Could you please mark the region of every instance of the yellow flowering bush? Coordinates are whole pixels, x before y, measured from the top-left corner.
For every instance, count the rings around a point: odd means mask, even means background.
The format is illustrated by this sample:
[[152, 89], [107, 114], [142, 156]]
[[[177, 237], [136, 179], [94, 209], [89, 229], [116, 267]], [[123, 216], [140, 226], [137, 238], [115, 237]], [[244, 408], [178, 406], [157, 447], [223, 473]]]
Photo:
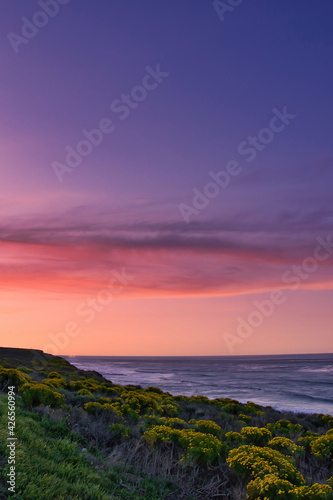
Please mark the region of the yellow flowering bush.
[[112, 396], [119, 395], [122, 391], [124, 389], [119, 386], [111, 386], [105, 383], [104, 384], [100, 384], [98, 389], [101, 394], [110, 395], [114, 395]]
[[280, 478], [274, 474], [267, 474], [262, 478], [258, 477], [250, 482], [247, 487], [248, 500], [267, 500], [271, 499], [282, 500], [290, 500], [297, 497], [292, 494], [294, 486], [290, 481]]
[[239, 413], [238, 418], [240, 421], [245, 423], [246, 424], [250, 422], [251, 422], [252, 418], [250, 415], [240, 414]]
[[143, 438], [148, 444], [152, 445], [169, 441], [173, 442], [186, 450], [186, 454], [182, 459], [183, 463], [189, 463], [193, 462], [205, 466], [215, 461], [219, 458], [222, 444], [215, 436], [199, 432], [192, 429], [175, 429], [165, 425], [159, 425], [148, 430], [143, 434]]
[[241, 433], [245, 438], [247, 444], [251, 444], [259, 446], [263, 446], [267, 445], [268, 442], [272, 436], [271, 432], [267, 429], [266, 428], [252, 427], [243, 427], [241, 431]]
[[[101, 404], [111, 404], [113, 402], [111, 398], [103, 397], [99, 397], [101, 398], [98, 398], [97, 402]], [[80, 393], [80, 391], [77, 392]]]
[[166, 425], [157, 425], [145, 431], [142, 437], [148, 444], [152, 446], [158, 443], [169, 441], [177, 442], [179, 436], [180, 430], [176, 429]]
[[310, 445], [311, 442], [319, 437], [319, 434], [315, 433], [311, 431], [306, 431], [304, 434], [299, 437], [298, 436], [297, 442], [302, 445], [306, 447]]
[[245, 443], [245, 437], [241, 434], [238, 432], [232, 431], [230, 431], [225, 434], [225, 439], [226, 443], [232, 447], [238, 446]]
[[180, 445], [187, 450], [186, 456], [181, 460], [185, 463], [189, 463], [194, 462], [205, 466], [214, 462], [219, 458], [222, 446], [222, 444], [216, 437], [211, 434], [207, 434], [190, 429], [185, 429], [180, 431], [179, 440]]
[[62, 378], [62, 375], [55, 371], [53, 371], [48, 374], [48, 378]]
[[49, 386], [42, 383], [32, 382], [33, 383], [28, 382], [19, 388], [19, 392], [21, 393], [23, 402], [27, 407], [37, 406], [42, 404], [48, 406], [61, 406], [65, 401], [65, 397], [57, 392]]
[[123, 394], [123, 402], [128, 405], [132, 409], [142, 414], [150, 410], [158, 410], [159, 405], [155, 398], [149, 395], [149, 394], [130, 391], [126, 394]]
[[208, 397], [201, 395], [196, 395], [198, 396], [194, 396], [188, 397], [188, 401], [192, 402], [205, 403], [210, 403], [210, 401]]
[[229, 413], [233, 415], [240, 415], [238, 414], [242, 411], [242, 407], [241, 405], [238, 401], [230, 400], [225, 403], [222, 404], [222, 408], [223, 412]]
[[190, 421], [189, 419], [189, 424], [193, 424], [194, 425], [198, 428], [200, 432], [207, 433], [217, 436], [219, 435], [221, 431], [221, 427], [213, 421], [209, 420], [201, 420], [197, 421], [193, 419], [191, 419]]
[[76, 381], [70, 381], [69, 384], [69, 388], [73, 390], [86, 389], [87, 389], [91, 391], [99, 391], [99, 385], [95, 380], [90, 378], [85, 378], [87, 379]]
[[84, 396], [88, 396], [93, 397], [93, 396], [92, 392], [87, 389], [81, 389], [76, 393], [79, 395]]
[[[311, 486], [303, 486], [294, 488], [293, 493], [297, 500], [331, 500], [333, 497], [333, 492], [332, 488], [328, 485], [324, 485], [316, 483]], [[289, 497], [292, 498], [294, 497]]]
[[67, 382], [66, 381], [63, 377], [59, 376], [60, 377], [49, 378], [43, 379], [42, 382], [44, 384], [54, 388], [64, 388], [67, 386]]
[[333, 453], [333, 428], [324, 435], [312, 440], [310, 443], [311, 451], [318, 459], [323, 460], [328, 459]]
[[96, 402], [89, 402], [84, 405], [84, 409], [86, 410], [88, 414], [95, 414], [105, 412], [113, 413], [119, 416], [121, 416], [121, 414], [115, 405], [111, 404], [103, 404]]
[[316, 483], [311, 486], [305, 486], [296, 487], [291, 483], [289, 481], [280, 479], [279, 477], [273, 474], [269, 474], [261, 478], [258, 477], [247, 485], [248, 500], [253, 500], [328, 500], [332, 498], [332, 488], [328, 485], [323, 485]]
[[228, 455], [227, 462], [231, 468], [235, 470], [236, 474], [242, 478], [262, 478], [268, 474], [275, 475], [281, 479], [289, 481], [294, 485], [299, 486], [304, 484], [304, 479], [300, 473], [296, 468], [293, 461], [277, 451], [267, 447], [261, 447], [250, 445], [243, 445], [236, 449], [231, 450]]
[[327, 415], [322, 415], [322, 421], [331, 428], [333, 428], [333, 416], [331, 415], [325, 414]]
[[267, 424], [267, 428], [274, 434], [281, 435], [289, 438], [300, 433], [303, 428], [302, 425], [298, 424], [294, 424], [288, 420], [284, 419], [280, 420], [275, 423], [269, 423]]
[[132, 408], [127, 404], [122, 403], [118, 401], [112, 403], [112, 407], [117, 411], [117, 413], [125, 418], [126, 417], [131, 420], [135, 422], [135, 423], [139, 421], [140, 417], [139, 416], [139, 410], [135, 410]]
[[174, 404], [167, 403], [169, 404], [163, 404], [159, 406], [165, 415], [172, 417], [179, 415], [181, 412], [181, 407], [176, 403], [172, 403]]
[[248, 401], [244, 406], [243, 409], [245, 411], [248, 413], [253, 414], [257, 414], [258, 410], [261, 414], [261, 406], [253, 402]]
[[268, 442], [268, 446], [286, 455], [300, 454], [300, 453], [304, 451], [304, 447], [300, 446], [297, 446], [293, 441], [288, 438], [282, 437], [275, 437]]
[[28, 367], [24, 366], [21, 366], [17, 368], [20, 371], [26, 373], [33, 373], [34, 370]]
[[145, 389], [145, 391], [152, 393], [151, 392], [156, 394], [161, 395], [163, 394], [163, 390], [157, 387], [154, 386], [150, 386]]
[[188, 423], [184, 420], [181, 419], [177, 417], [162, 417], [159, 419], [162, 424], [175, 428], [180, 428], [180, 429], [189, 427]]
[[177, 395], [172, 398], [176, 401], [178, 401], [182, 402], [190, 400], [189, 399], [189, 397], [182, 395]]
[[185, 421], [179, 418], [175, 417], [158, 417], [154, 415], [145, 415], [144, 419], [146, 426], [146, 427], [158, 425], [164, 425], [173, 428], [181, 429], [190, 427], [189, 424]]
[[32, 382], [32, 380], [30, 376], [16, 369], [8, 369], [1, 366], [0, 369], [0, 389], [2, 389], [7, 385], [13, 385], [17, 387], [19, 387], [28, 382]]

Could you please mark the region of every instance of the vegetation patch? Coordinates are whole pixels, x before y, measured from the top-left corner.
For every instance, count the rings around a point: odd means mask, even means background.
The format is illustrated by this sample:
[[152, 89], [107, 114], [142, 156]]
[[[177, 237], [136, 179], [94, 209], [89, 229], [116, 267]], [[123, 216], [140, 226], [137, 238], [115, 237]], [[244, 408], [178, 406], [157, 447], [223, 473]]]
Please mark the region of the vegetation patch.
[[40, 354], [41, 361], [35, 362], [33, 356], [19, 349], [17, 355], [14, 349], [0, 363], [0, 495], [7, 499], [6, 476], [8, 469], [6, 440], [8, 436], [7, 423], [7, 386], [16, 386], [16, 436], [17, 478], [15, 500], [109, 499], [192, 500], [223, 498], [227, 500], [301, 500], [333, 500], [333, 416], [296, 414], [282, 412], [250, 402], [243, 404], [227, 397], [210, 400], [204, 396], [174, 396], [153, 386], [144, 389], [139, 386], [120, 386], [106, 380], [98, 373], [78, 370], [60, 357]]

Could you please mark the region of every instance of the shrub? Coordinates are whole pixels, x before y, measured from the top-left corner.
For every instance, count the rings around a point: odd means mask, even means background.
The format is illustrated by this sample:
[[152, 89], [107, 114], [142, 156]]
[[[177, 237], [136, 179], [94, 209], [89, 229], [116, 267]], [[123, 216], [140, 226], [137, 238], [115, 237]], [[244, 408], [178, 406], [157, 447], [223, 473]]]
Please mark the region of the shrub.
[[188, 401], [192, 402], [203, 403], [208, 403], [209, 405], [210, 401], [209, 398], [205, 396], [201, 395], [196, 395], [198, 396], [192, 396], [188, 398]]
[[139, 421], [140, 417], [139, 416], [139, 410], [135, 410], [128, 405], [129, 404], [124, 404], [120, 402], [114, 402], [113, 401], [112, 406], [118, 413], [120, 415], [124, 418], [125, 417], [129, 418], [129, 419], [134, 421], [135, 423]]
[[62, 378], [62, 377], [58, 372], [54, 371], [53, 371], [48, 374], [48, 378]]
[[57, 377], [53, 378], [47, 378], [42, 380], [42, 384], [48, 385], [49, 387], [58, 388], [65, 388], [67, 385], [67, 383], [65, 379], [61, 377]]
[[145, 427], [147, 430], [147, 428], [161, 424], [162, 426], [161, 418], [155, 415], [145, 415], [144, 418]]
[[330, 430], [324, 435], [312, 440], [310, 443], [311, 451], [319, 460], [324, 460], [329, 459], [330, 456], [333, 455], [333, 429]]
[[297, 446], [293, 441], [288, 438], [282, 437], [274, 437], [273, 439], [268, 442], [268, 446], [286, 455], [292, 455], [296, 453], [300, 453], [304, 451], [304, 447], [300, 446]]
[[331, 415], [325, 414], [327, 415], [321, 415], [322, 422], [326, 425], [331, 428], [333, 428], [333, 416]]
[[281, 479], [275, 475], [270, 474], [262, 478], [257, 478], [249, 483], [247, 489], [249, 500], [257, 500], [261, 499], [265, 500], [269, 499], [276, 500], [327, 500], [332, 497], [332, 488], [327, 485], [321, 485], [317, 483], [311, 486], [306, 486], [296, 487], [288, 481]]
[[238, 446], [241, 444], [244, 444], [245, 440], [245, 437], [241, 434], [238, 432], [232, 431], [230, 431], [225, 434], [225, 440], [227, 444], [233, 447]]
[[84, 389], [80, 389], [77, 394], [83, 396], [87, 396], [94, 397], [92, 393], [92, 392], [85, 388]]
[[163, 425], [170, 426], [168, 427], [179, 429], [188, 428], [191, 426], [184, 420], [180, 419], [176, 417], [160, 417], [160, 418], [153, 416], [147, 416], [146, 415], [145, 420], [146, 423], [151, 422], [153, 426], [154, 425]]
[[183, 402], [188, 401], [189, 398], [187, 396], [181, 395], [176, 395], [175, 397], [174, 395], [174, 400], [177, 401]]
[[332, 488], [328, 485], [324, 485], [316, 483], [311, 486], [302, 486], [294, 489], [293, 492], [295, 494], [295, 498], [301, 500], [330, 500], [333, 496], [333, 492]]
[[190, 424], [194, 424], [199, 430], [200, 432], [205, 433], [211, 434], [217, 436], [219, 435], [221, 431], [221, 427], [213, 421], [209, 420], [201, 420], [197, 421], [193, 419], [189, 421]]
[[0, 383], [1, 391], [5, 386], [10, 385], [12, 385], [18, 387], [19, 387], [28, 382], [32, 382], [32, 380], [30, 376], [24, 373], [23, 373], [16, 369], [9, 369], [1, 367], [0, 368]]
[[275, 475], [282, 479], [289, 481], [294, 485], [299, 486], [304, 484], [304, 479], [292, 461], [277, 451], [267, 447], [260, 447], [249, 445], [243, 445], [236, 449], [231, 450], [228, 455], [227, 462], [235, 471], [238, 476], [242, 478], [263, 478], [265, 475], [270, 474]]
[[118, 402], [108, 403], [101, 403], [101, 401], [109, 398], [100, 398], [99, 402], [89, 402], [84, 405], [84, 409], [90, 414], [102, 414], [105, 412], [119, 416], [123, 418], [128, 417], [138, 423], [139, 417], [138, 413], [134, 410], [127, 404], [122, 404]]
[[22, 396], [23, 403], [28, 407], [37, 406], [43, 404], [46, 406], [61, 406], [65, 401], [65, 396], [57, 392], [47, 385], [34, 382], [32, 383], [27, 383], [21, 386], [19, 390]]
[[267, 424], [267, 428], [274, 434], [282, 435], [283, 436], [289, 438], [300, 433], [303, 427], [299, 424], [294, 424], [288, 420], [284, 419], [282, 419], [273, 424], [274, 423], [269, 423]]
[[292, 496], [292, 492], [294, 485], [288, 481], [280, 478], [273, 474], [267, 474], [262, 478], [258, 477], [250, 482], [247, 487], [248, 499], [251, 500], [257, 500], [261, 499], [266, 500], [270, 499], [283, 500], [290, 500], [293, 498], [297, 498]]
[[149, 429], [144, 433], [142, 437], [149, 445], [154, 446], [155, 444], [162, 443], [168, 441], [178, 442], [180, 430], [176, 429], [166, 425], [158, 425]]
[[167, 415], [168, 416], [173, 417], [179, 415], [181, 412], [181, 408], [178, 404], [174, 403], [175, 404], [163, 404], [159, 407], [162, 409], [163, 413]]
[[313, 440], [318, 438], [319, 436], [319, 434], [310, 431], [306, 431], [302, 436], [298, 437], [297, 442], [304, 446], [308, 447]]
[[99, 385], [94, 379], [88, 378], [84, 378], [83, 380], [75, 381], [70, 381], [69, 384], [69, 388], [73, 390], [86, 389], [90, 390], [91, 391], [99, 391]]
[[145, 393], [142, 393], [131, 391], [123, 396], [124, 403], [128, 405], [132, 410], [136, 411], [140, 414], [144, 414], [149, 410], [156, 411], [159, 407], [158, 403], [155, 398]]
[[222, 444], [216, 437], [211, 434], [207, 434], [189, 429], [183, 429], [179, 435], [179, 444], [188, 451], [182, 459], [182, 463], [194, 463], [206, 466], [215, 462], [216, 462], [220, 455]]
[[145, 391], [150, 392], [151, 392], [162, 395], [164, 391], [159, 388], [152, 386], [150, 386], [146, 388]]
[[112, 439], [119, 439], [117, 440], [126, 439], [132, 437], [133, 433], [130, 427], [124, 425], [119, 423], [116, 423], [109, 426], [108, 427]]
[[230, 414], [234, 415], [238, 415], [242, 410], [242, 406], [237, 402], [229, 402], [225, 404], [224, 404], [222, 408], [224, 412], [230, 413]]
[[117, 386], [112, 386], [112, 387], [106, 384], [101, 384], [99, 387], [99, 391], [101, 394], [110, 395], [114, 395], [112, 396], [119, 395], [121, 392], [122, 388], [121, 388]]
[[84, 409], [86, 410], [88, 414], [96, 414], [100, 413], [107, 412], [115, 414], [119, 416], [121, 416], [121, 414], [117, 408], [112, 404], [103, 404], [96, 402], [89, 402], [84, 405]]
[[252, 417], [248, 415], [243, 414], [239, 414], [238, 417], [238, 419], [246, 424], [250, 422], [252, 419]]
[[267, 429], [266, 428], [250, 427], [245, 427], [241, 429], [241, 434], [244, 436], [247, 443], [259, 446], [266, 446], [269, 440], [272, 436], [271, 432]]
[[[107, 398], [101, 397], [103, 398], [98, 398], [98, 401], [97, 402], [101, 404], [110, 404], [112, 403], [112, 399], [111, 398]], [[83, 389], [77, 392], [79, 393], [78, 394], [82, 392], [80, 391], [88, 391], [86, 390], [88, 389]], [[90, 394], [93, 394], [89, 391], [87, 392], [90, 392]]]
[[29, 373], [33, 373], [34, 369], [33, 371], [31, 368], [24, 366], [20, 367], [17, 369], [20, 371], [28, 374]]
[[257, 412], [264, 413], [262, 412], [261, 411], [261, 406], [252, 402], [248, 401], [244, 406], [243, 409], [248, 413], [252, 414], [254, 415], [259, 413]]
[[150, 429], [143, 434], [143, 438], [148, 444], [152, 445], [169, 441], [174, 443], [186, 450], [186, 454], [182, 459], [182, 463], [193, 463], [206, 466], [214, 462], [219, 458], [222, 444], [214, 435], [198, 432], [192, 429], [185, 429], [181, 430], [172, 428], [165, 425], [157, 426]]

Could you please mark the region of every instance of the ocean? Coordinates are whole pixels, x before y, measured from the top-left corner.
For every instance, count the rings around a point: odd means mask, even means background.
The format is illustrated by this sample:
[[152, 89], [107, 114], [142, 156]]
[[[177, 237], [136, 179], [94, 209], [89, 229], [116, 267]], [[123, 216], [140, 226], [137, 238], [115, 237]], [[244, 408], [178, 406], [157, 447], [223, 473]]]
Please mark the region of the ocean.
[[252, 401], [264, 406], [271, 406], [277, 409], [297, 412], [333, 414], [333, 354], [307, 354], [301, 355], [220, 356], [202, 357], [137, 357], [91, 356], [64, 357], [78, 368], [86, 370], [95, 370], [114, 383], [123, 385], [132, 384], [144, 387], [153, 386], [158, 387], [175, 395], [204, 395], [210, 398], [226, 397], [236, 399], [242, 402]]

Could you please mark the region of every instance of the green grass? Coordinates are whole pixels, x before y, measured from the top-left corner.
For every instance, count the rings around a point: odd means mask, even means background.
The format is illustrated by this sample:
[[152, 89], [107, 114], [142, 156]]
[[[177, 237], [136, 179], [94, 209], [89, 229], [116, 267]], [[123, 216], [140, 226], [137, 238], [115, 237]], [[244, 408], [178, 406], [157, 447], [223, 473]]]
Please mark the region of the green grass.
[[[132, 500], [141, 499], [144, 491], [144, 497], [148, 500], [158, 500], [171, 491], [170, 487], [166, 486], [164, 482], [140, 473], [135, 476], [136, 471], [133, 467], [131, 472], [137, 481], [132, 487], [125, 487], [120, 485], [128, 483], [127, 469], [121, 466], [109, 467], [105, 461], [105, 457], [95, 449], [90, 450], [99, 464], [97, 468], [89, 462], [79, 446], [79, 441], [86, 441], [81, 435], [72, 434], [64, 422], [55, 423], [46, 418], [26, 410], [19, 405], [16, 410], [16, 424], [15, 437], [17, 437], [16, 454], [16, 494], [10, 497], [19, 500], [103, 500], [126, 499]], [[0, 452], [4, 462], [7, 456], [6, 441], [8, 436], [7, 427], [7, 397], [0, 394]], [[1, 476], [4, 487], [8, 470], [7, 465], [1, 472]], [[7, 494], [7, 488], [3, 487], [2, 492]]]
[[[85, 457], [79, 452], [77, 443], [65, 436], [59, 437], [57, 426], [46, 428], [31, 415], [22, 409], [17, 408], [16, 417], [16, 429], [15, 434], [17, 438], [16, 457], [16, 490], [17, 494], [14, 498], [27, 500], [34, 499], [65, 500], [69, 499], [78, 500], [83, 499], [100, 500], [115, 499], [116, 497], [107, 493], [109, 486], [108, 481], [92, 468]], [[7, 423], [7, 402], [5, 397], [1, 395], [0, 404], [0, 438], [2, 454], [6, 455]]]

